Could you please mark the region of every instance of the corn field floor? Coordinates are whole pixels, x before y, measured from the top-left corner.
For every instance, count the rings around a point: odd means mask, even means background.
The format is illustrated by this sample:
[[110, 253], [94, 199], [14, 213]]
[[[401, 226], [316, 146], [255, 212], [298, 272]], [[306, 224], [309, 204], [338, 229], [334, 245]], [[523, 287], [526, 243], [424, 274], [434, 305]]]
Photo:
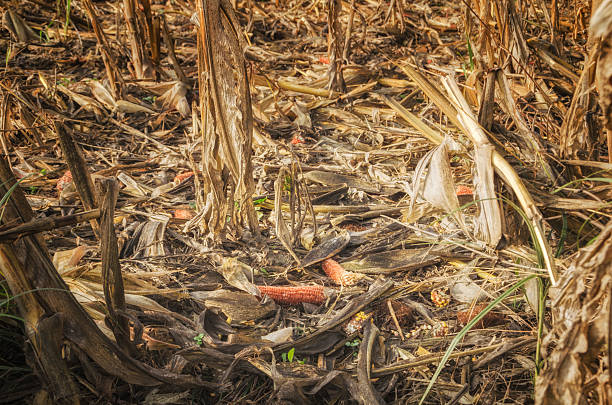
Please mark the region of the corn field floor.
[[[216, 66], [205, 65], [206, 44], [198, 49], [200, 27], [195, 0], [56, 1], [3, 1], [0, 35], [0, 133], [2, 152], [37, 220], [90, 212], [92, 216], [56, 224], [40, 233], [63, 281], [108, 341], [117, 341], [105, 298], [105, 268], [99, 236], [99, 204], [86, 205], [66, 159], [62, 134], [75, 142], [94, 185], [113, 177], [119, 186], [113, 220], [117, 243], [130, 336], [121, 350], [145, 369], [166, 377], [130, 385], [110, 368], [88, 357], [87, 344], [63, 338], [60, 352], [79, 393], [77, 403], [122, 404], [383, 404], [499, 404], [552, 403], [553, 393], [571, 387], [588, 403], [605, 403], [610, 388], [605, 341], [589, 335], [580, 342], [591, 349], [587, 363], [566, 364], [575, 346], [567, 342], [569, 325], [584, 325], [609, 313], [606, 295], [596, 296], [586, 305], [587, 292], [608, 282], [612, 252], [610, 163], [597, 91], [588, 72], [599, 49], [589, 37], [590, 3], [583, 2], [458, 1], [237, 1], [238, 42], [243, 46], [252, 108], [252, 171], [255, 187], [253, 203], [259, 229], [228, 228], [214, 244], [203, 214], [209, 189], [202, 162], [210, 152], [223, 161], [227, 150], [205, 151], [198, 76], [241, 62], [228, 50]], [[59, 404], [27, 338], [18, 295], [0, 275], [0, 403]], [[0, 242], [9, 244], [24, 236], [14, 222], [3, 219]], [[245, 208], [229, 200], [228, 222]], [[213, 33], [232, 26], [223, 12]], [[228, 7], [229, 2], [209, 0], [206, 7]]]

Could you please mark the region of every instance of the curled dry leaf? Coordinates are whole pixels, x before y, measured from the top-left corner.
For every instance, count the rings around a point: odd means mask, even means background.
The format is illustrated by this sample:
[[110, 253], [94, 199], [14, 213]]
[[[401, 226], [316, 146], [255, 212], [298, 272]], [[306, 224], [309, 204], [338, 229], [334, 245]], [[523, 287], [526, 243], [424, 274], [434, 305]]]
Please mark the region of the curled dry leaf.
[[96, 80], [92, 80], [88, 82], [91, 92], [95, 99], [103, 105], [107, 110], [112, 111], [116, 110], [116, 101], [112, 94], [104, 84]]
[[257, 287], [249, 281], [248, 276], [252, 277], [253, 273], [253, 269], [246, 264], [239, 261], [235, 258], [227, 257], [223, 259], [221, 266], [217, 268], [217, 271], [222, 274], [226, 281], [232, 286], [253, 295], [258, 295], [259, 291]]
[[139, 227], [134, 237], [136, 239], [134, 251], [136, 257], [147, 257], [162, 256], [166, 255], [166, 251], [164, 247], [164, 236], [168, 222], [169, 217], [165, 216], [158, 216], [161, 220], [154, 219], [146, 222]]
[[[451, 215], [457, 222], [466, 235], [470, 235], [465, 224], [463, 215], [459, 209], [459, 201], [455, 190], [455, 186], [451, 171], [447, 144], [445, 140], [431, 152], [426, 155], [422, 164], [420, 161], [417, 167], [428, 166], [428, 171], [424, 181], [422, 194], [425, 199], [433, 205]], [[420, 179], [415, 172], [412, 203], [413, 204], [419, 189]], [[430, 160], [427, 166], [427, 160]]]
[[117, 111], [123, 113], [144, 113], [155, 114], [155, 111], [145, 106], [128, 101], [124, 100], [117, 101], [115, 106]]
[[69, 89], [63, 85], [57, 86], [57, 90], [63, 93], [72, 99], [76, 103], [80, 106], [87, 111], [93, 112], [97, 116], [101, 116], [103, 111], [102, 106], [96, 99], [83, 95]]
[[476, 283], [466, 275], [462, 275], [452, 282], [450, 284], [450, 294], [452, 298], [460, 302], [465, 303], [469, 303], [478, 301], [486, 297], [485, 291]]
[[75, 248], [68, 250], [55, 252], [53, 259], [53, 264], [60, 274], [62, 274], [67, 271], [75, 267], [79, 262], [88, 250], [83, 246], [79, 246]]
[[203, 302], [207, 308], [213, 308], [220, 311], [227, 317], [230, 322], [244, 322], [253, 321], [268, 316], [273, 313], [276, 307], [273, 302], [261, 302], [253, 295], [244, 292], [224, 290], [216, 290], [214, 291], [197, 291], [191, 292], [191, 296], [196, 299]]
[[312, 128], [312, 123], [308, 109], [308, 108], [297, 103], [294, 103], [291, 110], [296, 116], [294, 123], [297, 127], [308, 128]]
[[303, 178], [326, 186], [335, 186], [346, 185], [349, 187], [364, 191], [367, 193], [378, 193], [381, 191], [373, 184], [360, 179], [358, 177], [325, 171], [313, 170], [305, 173]]
[[272, 342], [276, 344], [284, 343], [290, 341], [292, 336], [293, 336], [293, 332], [294, 328], [292, 327], [286, 327], [272, 332], [262, 336], [261, 337], [262, 340], [266, 340]]
[[302, 259], [301, 264], [302, 267], [306, 267], [315, 264], [331, 257], [339, 253], [347, 246], [350, 241], [350, 235], [348, 231], [343, 231], [337, 236], [327, 239], [314, 248]]
[[188, 88], [184, 83], [177, 81], [174, 85], [156, 100], [156, 104], [160, 106], [164, 110], [168, 110], [175, 109], [180, 113], [183, 118], [191, 116], [191, 107], [186, 97]]

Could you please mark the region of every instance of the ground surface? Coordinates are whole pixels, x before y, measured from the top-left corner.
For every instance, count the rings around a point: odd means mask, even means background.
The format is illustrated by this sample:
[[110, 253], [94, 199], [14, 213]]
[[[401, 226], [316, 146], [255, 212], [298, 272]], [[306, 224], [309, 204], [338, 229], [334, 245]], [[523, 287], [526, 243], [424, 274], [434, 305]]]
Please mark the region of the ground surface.
[[[503, 238], [493, 247], [474, 230], [479, 213], [473, 184], [474, 156], [471, 142], [404, 67], [420, 70], [435, 88], [442, 90], [441, 77], [453, 73], [477, 116], [487, 72], [479, 71], [477, 29], [466, 27], [464, 3], [418, 1], [389, 11], [388, 2], [357, 1], [344, 71], [347, 92], [325, 94], [328, 68], [326, 2], [239, 2], [238, 13], [248, 44], [246, 52], [255, 124], [253, 165], [256, 188], [255, 204], [262, 236], [229, 234], [222, 246], [205, 246], [197, 222], [197, 194], [200, 189], [201, 138], [193, 129], [192, 104], [198, 118], [196, 26], [189, 20], [195, 7], [183, 1], [153, 2], [153, 14], [165, 16], [178, 62], [189, 82], [180, 87], [164, 44], [160, 61], [149, 80], [134, 80], [125, 23], [116, 2], [96, 1], [94, 5], [125, 83], [125, 104], [103, 102], [106, 70], [83, 4], [73, 1], [68, 25], [63, 11], [34, 0], [2, 4], [22, 16], [40, 38], [18, 44], [6, 29], [1, 30], [3, 147], [18, 177], [30, 176], [21, 183], [38, 218], [82, 210], [72, 183], [57, 182], [67, 169], [50, 123], [62, 120], [81, 148], [93, 176], [116, 176], [121, 187], [115, 221], [129, 309], [144, 329], [138, 343], [143, 361], [155, 367], [197, 375], [218, 385], [217, 391], [182, 387], [132, 388], [101, 373], [75, 368], [91, 401], [118, 403], [263, 403], [267, 401], [349, 403], [354, 399], [410, 404], [419, 402], [451, 341], [478, 312], [506, 292], [508, 297], [460, 338], [425, 403], [528, 403], [532, 401], [539, 323], [532, 307], [537, 301], [537, 283], [512, 289], [529, 275], [549, 276], [540, 266], [525, 221], [509, 203], [502, 204]], [[524, 83], [519, 74], [508, 73], [517, 112], [540, 143], [553, 177], [529, 157], [510, 111], [497, 106], [491, 111], [493, 142], [523, 180], [543, 215], [543, 229], [560, 273], [575, 252], [599, 234], [610, 189], [585, 180], [553, 192], [572, 178], [582, 178], [596, 170], [560, 161], [561, 128], [577, 78], [551, 69], [531, 47], [532, 72], [554, 101], [543, 107], [539, 92]], [[105, 325], [98, 242], [88, 223], [54, 230], [45, 235], [56, 265], [73, 292], [106, 334], [112, 335]], [[23, 360], [18, 323], [4, 329], [3, 338], [18, 345], [2, 355], [7, 367], [5, 397], [18, 401], [39, 391], [40, 384]], [[579, 75], [585, 51], [584, 15], [562, 14], [559, 43], [571, 74]], [[264, 285], [325, 286], [323, 302], [279, 304], [253, 296]], [[450, 156], [441, 152], [418, 164], [435, 145], [384, 99], [395, 100], [441, 137], [448, 136]], [[541, 11], [522, 20], [525, 36], [550, 41]], [[352, 272], [338, 283], [323, 268], [338, 265]], [[497, 179], [497, 195], [516, 201], [508, 184]], [[284, 222], [291, 251], [277, 237], [278, 222]], [[344, 2], [340, 22], [347, 27], [351, 4]], [[441, 209], [457, 194], [462, 209]], [[576, 157], [599, 159], [597, 142], [592, 150]], [[282, 217], [274, 209], [274, 200], [283, 197]], [[415, 178], [423, 190], [413, 199]], [[580, 207], [587, 198], [593, 206]]]

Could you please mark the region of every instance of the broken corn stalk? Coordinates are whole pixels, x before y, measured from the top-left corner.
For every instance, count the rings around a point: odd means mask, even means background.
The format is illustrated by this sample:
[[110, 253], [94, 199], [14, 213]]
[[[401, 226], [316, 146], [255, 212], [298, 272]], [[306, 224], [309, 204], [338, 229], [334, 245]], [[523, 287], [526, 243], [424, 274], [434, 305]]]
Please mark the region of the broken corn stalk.
[[320, 304], [324, 302], [326, 298], [324, 286], [312, 285], [314, 286], [257, 286], [262, 295], [267, 295], [276, 302], [282, 304], [294, 304], [305, 303]]
[[339, 263], [332, 259], [327, 259], [322, 263], [322, 267], [327, 276], [331, 278], [337, 285], [351, 286], [355, 284], [363, 275], [345, 270]]

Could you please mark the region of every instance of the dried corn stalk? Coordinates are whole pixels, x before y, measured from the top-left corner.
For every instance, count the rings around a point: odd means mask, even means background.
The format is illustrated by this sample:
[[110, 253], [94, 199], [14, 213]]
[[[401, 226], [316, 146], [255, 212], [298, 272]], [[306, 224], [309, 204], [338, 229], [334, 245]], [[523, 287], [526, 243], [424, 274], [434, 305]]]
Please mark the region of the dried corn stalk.
[[589, 158], [592, 154], [593, 150], [592, 133], [592, 120], [590, 112], [595, 110], [596, 102], [592, 89], [595, 79], [596, 65], [601, 46], [598, 42], [590, 50], [585, 59], [584, 66], [574, 92], [570, 106], [561, 127], [560, 136], [560, 152], [562, 157], [567, 158]]
[[[138, 17], [136, 9], [135, 0], [124, 0], [124, 15], [128, 28], [129, 39], [131, 51], [131, 60], [135, 75], [137, 79], [152, 78], [154, 74], [154, 69], [145, 49], [145, 42], [146, 35], [144, 25]], [[152, 44], [154, 50], [156, 46]], [[144, 3], [149, 3], [145, 1]]]
[[105, 66], [107, 77], [112, 95], [114, 100], [121, 98], [124, 91], [124, 82], [120, 72], [105, 34], [98, 20], [97, 13], [95, 8], [91, 0], [84, 0], [83, 3], [85, 10], [87, 13], [98, 44], [100, 48], [100, 52]]
[[328, 88], [331, 90], [343, 92], [345, 91], [345, 84], [342, 69], [343, 45], [341, 24], [339, 20], [339, 16], [342, 6], [341, 0], [329, 0], [328, 17], [328, 22], [329, 28], [328, 35], [329, 75]]
[[501, 238], [502, 230], [502, 220], [500, 207], [495, 193], [493, 161], [492, 157], [494, 149], [487, 137], [478, 124], [456, 83], [452, 77], [446, 77], [443, 83], [449, 95], [458, 108], [458, 118], [474, 143], [474, 151], [476, 167], [476, 174], [474, 180], [475, 189], [479, 198], [480, 215], [476, 224], [477, 231], [486, 243], [495, 247]]
[[605, 0], [596, 11], [593, 15], [590, 28], [592, 35], [602, 38], [601, 46], [598, 47], [599, 53], [597, 60], [596, 71], [596, 83], [599, 94], [599, 103], [603, 111], [605, 128], [607, 133], [608, 159], [612, 163], [612, 62], [612, 0]]
[[554, 348], [548, 357], [546, 365], [536, 382], [536, 403], [541, 405], [556, 404], [564, 405], [590, 403], [609, 403], [612, 398], [610, 371], [610, 293], [612, 285], [612, 222], [602, 232], [595, 243], [583, 250], [576, 261], [563, 276], [559, 283], [560, 287], [558, 293], [551, 306], [553, 310], [554, 327], [544, 340], [545, 347], [554, 344]]
[[202, 160], [203, 186], [204, 200], [199, 202], [201, 212], [197, 220], [209, 241], [220, 241], [228, 227], [238, 234], [246, 227], [257, 233], [257, 220], [252, 201], [254, 187], [251, 162], [253, 122], [250, 94], [243, 52], [244, 44], [235, 14], [228, 0], [197, 0], [197, 6], [200, 25], [198, 39], [198, 62], [203, 149]]
[[530, 77], [533, 77], [533, 69], [528, 67], [528, 61], [530, 52], [524, 34], [523, 21], [519, 12], [517, 12], [516, 5], [514, 0], [496, 1], [496, 12], [498, 19], [498, 27], [507, 27], [502, 34], [503, 42], [505, 49], [509, 49], [513, 57], [511, 60], [514, 71], [518, 73], [528, 73]]

